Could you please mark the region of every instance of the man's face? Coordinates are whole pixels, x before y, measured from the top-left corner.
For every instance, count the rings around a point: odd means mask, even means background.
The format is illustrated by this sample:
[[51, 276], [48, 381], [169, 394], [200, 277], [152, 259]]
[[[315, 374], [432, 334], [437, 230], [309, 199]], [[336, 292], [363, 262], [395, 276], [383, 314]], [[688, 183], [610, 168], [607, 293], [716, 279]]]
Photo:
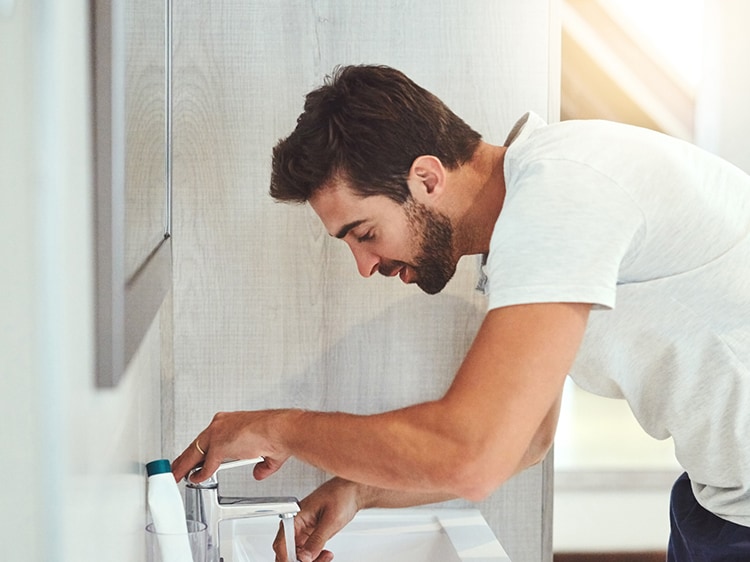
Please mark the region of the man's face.
[[350, 247], [361, 275], [368, 277], [377, 272], [388, 277], [398, 275], [404, 283], [415, 283], [426, 293], [435, 294], [442, 290], [455, 272], [457, 260], [453, 256], [453, 230], [449, 217], [412, 199], [401, 205], [384, 196], [359, 197], [343, 185], [334, 185], [322, 189], [311, 198], [310, 203], [330, 234], [345, 241]]

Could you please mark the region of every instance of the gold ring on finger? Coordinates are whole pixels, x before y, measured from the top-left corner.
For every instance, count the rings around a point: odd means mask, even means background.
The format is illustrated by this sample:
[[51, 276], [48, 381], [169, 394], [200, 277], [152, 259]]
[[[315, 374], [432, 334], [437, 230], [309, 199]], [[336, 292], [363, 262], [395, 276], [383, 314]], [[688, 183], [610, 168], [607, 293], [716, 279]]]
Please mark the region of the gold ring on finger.
[[196, 439], [194, 443], [196, 448], [200, 454], [204, 456], [206, 455], [205, 451], [201, 448], [199, 444], [198, 439]]

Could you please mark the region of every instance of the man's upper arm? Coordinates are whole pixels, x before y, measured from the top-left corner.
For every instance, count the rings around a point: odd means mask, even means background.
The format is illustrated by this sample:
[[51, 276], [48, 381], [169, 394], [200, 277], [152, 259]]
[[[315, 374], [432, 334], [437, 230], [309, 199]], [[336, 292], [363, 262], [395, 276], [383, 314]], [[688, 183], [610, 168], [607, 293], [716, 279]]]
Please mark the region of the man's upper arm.
[[583, 337], [591, 305], [579, 303], [539, 303], [513, 306], [491, 310], [487, 315], [452, 385], [443, 400], [456, 414], [451, 419], [460, 420], [463, 427], [457, 428], [467, 439], [478, 465], [488, 465], [488, 474], [478, 474], [477, 486], [486, 486], [489, 492], [515, 473], [522, 463], [532, 443], [539, 439], [538, 432], [550, 428], [553, 433], [556, 423], [547, 423], [560, 396], [565, 378], [570, 370]]

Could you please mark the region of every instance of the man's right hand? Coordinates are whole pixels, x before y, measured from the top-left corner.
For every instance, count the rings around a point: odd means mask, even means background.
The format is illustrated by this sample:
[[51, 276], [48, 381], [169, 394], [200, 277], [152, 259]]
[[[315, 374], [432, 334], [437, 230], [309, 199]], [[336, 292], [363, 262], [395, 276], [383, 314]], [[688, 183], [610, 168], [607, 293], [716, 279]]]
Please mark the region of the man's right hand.
[[[453, 495], [437, 492], [409, 492], [388, 490], [356, 483], [335, 476], [325, 483], [300, 502], [300, 511], [295, 517], [295, 537], [297, 559], [301, 562], [330, 562], [333, 558], [333, 553], [324, 549], [326, 543], [331, 538], [352, 520], [359, 510], [367, 508], [403, 508], [440, 502], [455, 499]], [[273, 546], [277, 562], [287, 562], [285, 541], [281, 525], [280, 530], [275, 539]]]
[[[360, 509], [359, 485], [340, 478], [333, 478], [325, 483], [300, 502], [300, 511], [294, 518], [296, 549], [296, 558], [290, 558], [302, 562], [330, 562], [333, 558], [333, 553], [324, 549], [326, 542], [349, 523]], [[287, 558], [283, 529], [279, 530], [273, 544], [277, 562], [287, 562]]]

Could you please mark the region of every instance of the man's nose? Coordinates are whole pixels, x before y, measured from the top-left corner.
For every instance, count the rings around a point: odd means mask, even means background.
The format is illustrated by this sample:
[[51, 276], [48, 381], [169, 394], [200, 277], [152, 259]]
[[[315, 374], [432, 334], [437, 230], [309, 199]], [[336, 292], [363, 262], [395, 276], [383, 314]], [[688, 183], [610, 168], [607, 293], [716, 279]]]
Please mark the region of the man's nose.
[[360, 247], [350, 247], [355, 259], [359, 273], [364, 277], [369, 277], [378, 271], [378, 269], [380, 262], [380, 258], [375, 254]]

